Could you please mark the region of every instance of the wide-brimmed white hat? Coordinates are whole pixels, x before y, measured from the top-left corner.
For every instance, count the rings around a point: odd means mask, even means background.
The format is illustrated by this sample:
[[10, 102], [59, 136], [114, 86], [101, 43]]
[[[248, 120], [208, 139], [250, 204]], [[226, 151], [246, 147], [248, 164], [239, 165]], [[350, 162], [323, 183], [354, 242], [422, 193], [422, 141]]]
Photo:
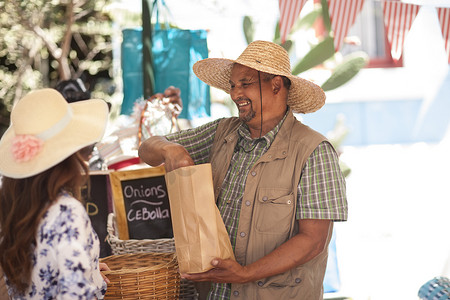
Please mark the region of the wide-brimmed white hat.
[[108, 108], [105, 100], [93, 99], [76, 102], [69, 104], [57, 90], [47, 88], [31, 92], [21, 99], [13, 108], [11, 115], [11, 124], [0, 140], [0, 174], [12, 178], [26, 178], [40, 173], [56, 165], [82, 148], [101, 140], [106, 128], [108, 117]]
[[320, 87], [312, 82], [291, 74], [291, 70], [289, 56], [286, 50], [278, 44], [266, 41], [255, 41], [250, 43], [240, 56], [235, 60], [220, 58], [207, 58], [194, 63], [193, 70], [197, 77], [207, 84], [220, 89], [228, 93], [230, 92], [230, 82], [231, 70], [234, 63], [240, 64], [265, 73], [284, 76], [290, 79], [291, 83], [288, 96], [287, 104], [297, 113], [311, 113], [321, 108], [325, 102], [325, 93]]

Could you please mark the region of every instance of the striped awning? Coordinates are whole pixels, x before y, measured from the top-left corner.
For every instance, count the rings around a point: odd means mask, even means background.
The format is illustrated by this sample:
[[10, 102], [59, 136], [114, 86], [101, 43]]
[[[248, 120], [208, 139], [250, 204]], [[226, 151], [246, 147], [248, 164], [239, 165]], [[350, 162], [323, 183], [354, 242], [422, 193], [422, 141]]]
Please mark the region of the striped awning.
[[279, 22], [281, 42], [284, 43], [294, 23], [298, 17], [302, 8], [307, 0], [279, 0], [280, 18]]
[[335, 51], [339, 51], [342, 46], [345, 37], [346, 37], [349, 30], [354, 23], [357, 16], [362, 9], [364, 4], [364, 0], [348, 0], [344, 1], [340, 0], [328, 0], [329, 9], [329, 13], [331, 22], [332, 29], [334, 34], [334, 41]]
[[413, 22], [419, 11], [420, 6], [412, 4], [403, 3], [399, 1], [384, 1], [382, 2], [384, 17], [384, 21], [387, 37], [391, 47], [391, 53], [392, 57], [396, 62], [401, 58], [405, 38], [411, 27]]
[[445, 49], [447, 54], [448, 60], [449, 65], [450, 63], [450, 8], [437, 8], [438, 16], [443, 36], [445, 45]]
[[[398, 61], [402, 54], [405, 39], [420, 9], [420, 5], [409, 3], [407, 1], [393, 0], [381, 0], [383, 11], [383, 17], [387, 38], [389, 42], [391, 50], [391, 55], [394, 60]], [[334, 39], [335, 50], [339, 51], [349, 30], [354, 23], [364, 4], [364, 0], [328, 0], [329, 12]], [[293, 25], [307, 0], [279, 0], [280, 18], [279, 23], [281, 40], [284, 44]], [[450, 64], [450, 7], [436, 7], [448, 57], [448, 61]]]

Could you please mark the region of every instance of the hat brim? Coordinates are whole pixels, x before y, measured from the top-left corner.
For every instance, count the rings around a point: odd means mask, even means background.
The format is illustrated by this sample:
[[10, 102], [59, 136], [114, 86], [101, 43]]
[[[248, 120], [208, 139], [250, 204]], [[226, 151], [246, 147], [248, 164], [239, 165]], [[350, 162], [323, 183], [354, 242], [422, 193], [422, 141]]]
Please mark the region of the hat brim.
[[0, 157], [2, 157], [0, 164], [0, 173], [5, 176], [19, 179], [33, 176], [51, 168], [82, 148], [92, 144], [101, 140], [105, 132], [108, 118], [108, 108], [104, 100], [93, 99], [68, 104], [72, 109], [73, 115], [71, 121], [61, 132], [47, 140], [45, 140], [41, 149], [37, 155], [30, 160], [25, 162], [17, 162], [14, 158], [11, 149], [13, 139], [16, 135], [12, 126], [9, 127], [2, 137], [0, 144]]
[[230, 77], [233, 64], [237, 63], [259, 71], [271, 74], [285, 76], [291, 81], [291, 86], [288, 95], [287, 103], [295, 113], [311, 113], [318, 110], [324, 105], [326, 96], [324, 92], [319, 86], [312, 82], [291, 74], [282, 73], [276, 70], [260, 64], [222, 58], [208, 58], [195, 62], [193, 70], [197, 77], [204, 82], [209, 85], [222, 90], [230, 94]]

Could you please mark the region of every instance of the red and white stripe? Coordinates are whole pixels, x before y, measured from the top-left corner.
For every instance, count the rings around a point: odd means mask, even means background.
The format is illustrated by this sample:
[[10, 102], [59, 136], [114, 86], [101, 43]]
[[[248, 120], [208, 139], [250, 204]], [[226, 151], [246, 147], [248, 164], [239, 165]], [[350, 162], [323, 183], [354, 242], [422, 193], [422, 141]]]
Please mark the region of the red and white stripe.
[[445, 49], [447, 53], [448, 58], [448, 62], [450, 65], [450, 8], [437, 8], [438, 16], [443, 36], [445, 45]]
[[284, 43], [294, 23], [298, 17], [302, 8], [307, 0], [279, 0], [280, 18], [279, 23], [281, 42]]
[[401, 58], [405, 38], [409, 31], [415, 18], [419, 12], [420, 6], [412, 4], [403, 3], [398, 1], [384, 1], [382, 2], [384, 17], [384, 21], [387, 37], [391, 46], [391, 53], [392, 57], [396, 62]]
[[334, 41], [335, 51], [338, 51], [342, 46], [344, 40], [350, 28], [354, 23], [357, 16], [363, 7], [364, 0], [328, 0], [329, 11], [331, 22], [332, 29], [334, 33]]

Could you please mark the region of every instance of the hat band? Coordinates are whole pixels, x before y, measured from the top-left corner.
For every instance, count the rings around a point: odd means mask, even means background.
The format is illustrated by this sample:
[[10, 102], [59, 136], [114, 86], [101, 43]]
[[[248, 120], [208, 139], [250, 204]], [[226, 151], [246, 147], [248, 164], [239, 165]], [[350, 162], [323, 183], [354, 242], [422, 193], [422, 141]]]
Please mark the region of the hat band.
[[38, 134], [33, 135], [39, 139], [44, 141], [49, 139], [61, 132], [70, 122], [72, 119], [73, 114], [72, 110], [70, 106], [66, 107], [68, 108], [66, 114], [56, 123], [52, 126], [46, 130]]

